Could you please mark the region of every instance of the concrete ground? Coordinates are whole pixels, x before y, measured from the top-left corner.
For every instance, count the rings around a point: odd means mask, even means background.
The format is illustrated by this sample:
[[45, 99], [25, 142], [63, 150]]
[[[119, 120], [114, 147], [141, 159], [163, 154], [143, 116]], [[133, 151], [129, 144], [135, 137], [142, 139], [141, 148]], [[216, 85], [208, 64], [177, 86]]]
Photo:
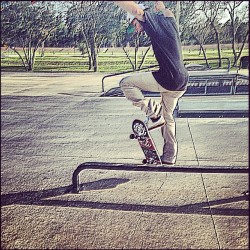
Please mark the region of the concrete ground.
[[[137, 141], [129, 140], [132, 120], [136, 118], [143, 119], [144, 115], [123, 97], [101, 97], [101, 81], [103, 74], [2, 73], [1, 80], [1, 144], [2, 159], [1, 176], [1, 249], [245, 249], [249, 249], [248, 204], [248, 195], [241, 194], [248, 189], [248, 174], [165, 173], [104, 170], [84, 170], [81, 174], [80, 178], [84, 188], [79, 194], [69, 193], [72, 174], [78, 165], [84, 162], [141, 164], [143, 155]], [[248, 168], [248, 118], [176, 118], [178, 147], [177, 166], [193, 167]], [[248, 109], [248, 96], [210, 97], [183, 97], [180, 101], [180, 109], [186, 110], [209, 109]], [[160, 152], [163, 144], [159, 129], [151, 133]], [[107, 82], [107, 88], [118, 85], [119, 76]]]

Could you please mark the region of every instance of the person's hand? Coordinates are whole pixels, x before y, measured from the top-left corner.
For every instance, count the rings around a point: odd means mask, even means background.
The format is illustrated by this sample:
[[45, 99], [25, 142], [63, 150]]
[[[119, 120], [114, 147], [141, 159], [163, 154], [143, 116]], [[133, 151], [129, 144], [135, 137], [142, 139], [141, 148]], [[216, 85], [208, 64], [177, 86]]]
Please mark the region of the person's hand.
[[154, 6], [156, 11], [164, 11], [165, 10], [165, 6], [163, 2], [164, 1], [156, 1]]

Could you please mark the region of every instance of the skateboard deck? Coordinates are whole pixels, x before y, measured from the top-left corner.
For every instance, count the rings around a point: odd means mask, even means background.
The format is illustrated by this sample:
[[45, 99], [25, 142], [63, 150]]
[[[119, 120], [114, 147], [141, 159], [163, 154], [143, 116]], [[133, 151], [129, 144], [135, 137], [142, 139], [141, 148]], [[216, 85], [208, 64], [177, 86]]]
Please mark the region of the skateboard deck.
[[143, 121], [137, 119], [133, 121], [132, 126], [133, 134], [130, 135], [130, 139], [137, 139], [145, 156], [145, 159], [143, 160], [143, 164], [149, 164], [158, 165], [162, 165], [162, 163], [160, 157], [153, 140], [151, 136], [147, 127]]

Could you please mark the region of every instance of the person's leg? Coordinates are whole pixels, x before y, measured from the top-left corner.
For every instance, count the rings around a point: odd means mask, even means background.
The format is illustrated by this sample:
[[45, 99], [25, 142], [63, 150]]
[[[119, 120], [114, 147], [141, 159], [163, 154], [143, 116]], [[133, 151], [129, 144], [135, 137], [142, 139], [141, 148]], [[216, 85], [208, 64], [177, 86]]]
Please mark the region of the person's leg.
[[122, 90], [125, 96], [128, 100], [132, 101], [133, 105], [141, 108], [141, 110], [145, 112], [147, 116], [151, 117], [152, 118], [157, 118], [161, 113], [161, 104], [156, 102], [154, 99], [149, 98], [145, 98], [141, 91], [141, 90], [155, 92], [160, 92], [161, 87], [155, 79], [152, 74], [152, 72], [144, 72], [142, 73], [137, 73], [131, 76], [126, 77], [121, 80], [120, 83], [121, 90]]
[[[178, 100], [186, 91], [171, 91], [167, 90], [162, 87], [158, 83], [153, 76], [151, 72], [144, 73], [140, 73], [121, 79], [120, 86], [124, 94], [127, 99], [133, 102], [133, 105], [140, 107], [148, 116], [155, 118], [155, 114], [160, 115], [156, 113], [158, 109], [165, 119], [166, 124], [162, 128], [162, 135], [164, 139], [164, 143], [162, 159], [164, 162], [175, 163], [177, 154], [177, 145], [175, 129], [175, 122], [173, 117], [173, 113]], [[153, 99], [144, 97], [141, 90], [156, 92], [160, 92], [162, 98], [161, 105], [158, 105]], [[160, 110], [159, 107], [163, 107]]]
[[162, 161], [165, 162], [174, 164], [176, 162], [177, 152], [176, 128], [175, 119], [174, 121], [173, 113], [176, 106], [179, 98], [186, 92], [184, 91], [166, 91], [161, 93], [162, 98], [163, 116], [166, 122], [166, 123], [161, 129], [162, 131], [162, 135], [164, 139], [164, 144], [163, 148]]

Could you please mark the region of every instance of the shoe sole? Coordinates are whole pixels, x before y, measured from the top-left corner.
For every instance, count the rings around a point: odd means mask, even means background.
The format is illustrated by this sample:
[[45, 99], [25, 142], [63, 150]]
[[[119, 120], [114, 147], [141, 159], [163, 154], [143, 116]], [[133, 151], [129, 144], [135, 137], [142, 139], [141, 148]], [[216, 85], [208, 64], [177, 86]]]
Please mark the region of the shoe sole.
[[164, 123], [153, 126], [152, 126], [149, 128], [148, 129], [149, 131], [162, 127], [167, 123], [165, 121]]
[[162, 161], [162, 165], [174, 166], [175, 164], [176, 163], [163, 162]]

